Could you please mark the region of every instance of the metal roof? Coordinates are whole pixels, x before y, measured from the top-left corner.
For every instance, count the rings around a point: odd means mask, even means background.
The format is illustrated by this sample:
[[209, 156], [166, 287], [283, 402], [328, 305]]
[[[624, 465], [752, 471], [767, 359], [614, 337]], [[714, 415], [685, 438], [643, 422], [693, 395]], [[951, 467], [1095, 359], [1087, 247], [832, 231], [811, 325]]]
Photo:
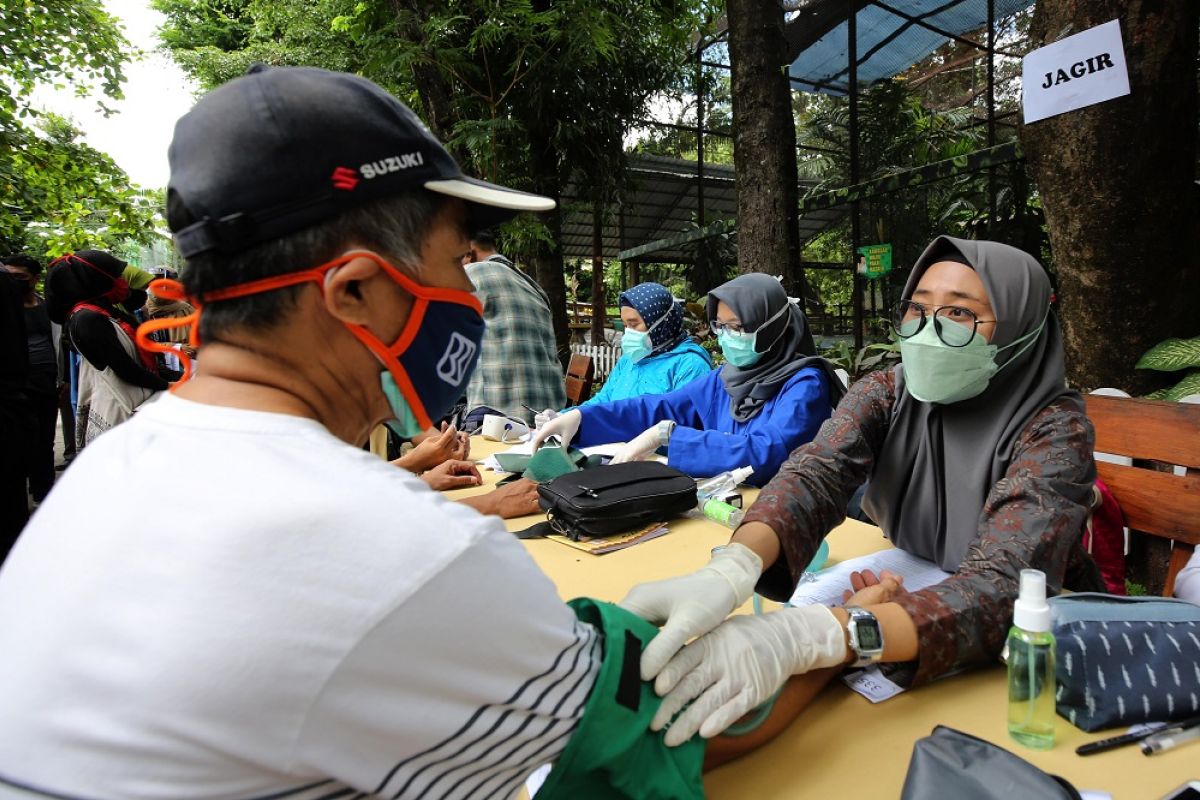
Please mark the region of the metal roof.
[[[951, 40], [987, 25], [987, 0], [850, 0], [811, 0], [791, 16], [785, 30], [792, 62], [788, 71], [798, 89], [842, 95], [848, 92], [849, 44], [847, 20], [851, 4], [856, 9], [858, 72], [859, 84], [868, 84], [894, 76], [926, 57]], [[998, 20], [1029, 7], [1034, 0], [994, 0], [994, 19]]]
[[[619, 253], [653, 243], [662, 244], [638, 259], [662, 263], [689, 263], [693, 260], [692, 250], [679, 234], [696, 231], [693, 240], [704, 237], [694, 224], [697, 210], [697, 162], [663, 156], [638, 154], [628, 157], [626, 168], [632, 187], [624, 196], [621, 211], [612, 210], [604, 222], [602, 234], [602, 248], [605, 260], [617, 260]], [[568, 185], [563, 193], [564, 209], [561, 241], [565, 258], [591, 258], [593, 254], [593, 213], [586, 197], [582, 196], [574, 185]], [[705, 163], [704, 168], [705, 221], [709, 227], [721, 220], [735, 221], [737, 214], [733, 166]], [[806, 240], [842, 217], [846, 212], [845, 207], [816, 211], [801, 219], [801, 240]], [[816, 182], [801, 181], [801, 196]]]

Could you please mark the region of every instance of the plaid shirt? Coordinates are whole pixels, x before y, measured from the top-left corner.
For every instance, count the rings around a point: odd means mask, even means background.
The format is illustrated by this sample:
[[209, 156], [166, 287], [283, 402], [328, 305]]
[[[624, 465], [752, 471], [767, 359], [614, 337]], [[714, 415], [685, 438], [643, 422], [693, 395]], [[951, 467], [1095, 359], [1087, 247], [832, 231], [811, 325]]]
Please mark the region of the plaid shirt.
[[[1095, 472], [1092, 455], [1095, 436], [1079, 399], [1066, 397], [1053, 401], [1031, 419], [1013, 447], [1013, 456], [1005, 477], [994, 485], [980, 514], [977, 536], [959, 570], [940, 584], [902, 595], [895, 600], [914, 619], [919, 641], [919, 660], [891, 675], [897, 682], [917, 685], [973, 665], [996, 662], [1011, 623], [1021, 568], [1032, 567], [1045, 571], [1051, 593], [1065, 586], [1075, 590], [1106, 591], [1098, 569], [1081, 544]], [[850, 495], [869, 475], [887, 434], [896, 393], [896, 371], [883, 369], [856, 382], [812, 443], [797, 448], [745, 515], [744, 522], [763, 522], [780, 537], [782, 557], [767, 571], [757, 589], [767, 597], [787, 599], [826, 533], [843, 520]]]
[[479, 362], [467, 390], [467, 409], [484, 405], [509, 415], [532, 423], [532, 416], [523, 405], [536, 409], [560, 409], [567, 403], [562, 366], [558, 361], [549, 300], [543, 289], [501, 255], [493, 255], [484, 261], [468, 265], [465, 270], [483, 304], [486, 327]]

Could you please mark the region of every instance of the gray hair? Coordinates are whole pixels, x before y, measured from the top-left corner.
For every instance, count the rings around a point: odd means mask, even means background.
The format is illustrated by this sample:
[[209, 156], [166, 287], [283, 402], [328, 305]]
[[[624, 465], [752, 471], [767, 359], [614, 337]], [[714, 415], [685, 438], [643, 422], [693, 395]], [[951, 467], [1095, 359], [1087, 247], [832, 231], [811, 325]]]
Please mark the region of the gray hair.
[[[272, 241], [262, 243], [232, 257], [210, 252], [189, 258], [179, 277], [189, 295], [200, 296], [207, 292], [309, 268], [328, 262], [350, 249], [361, 248], [375, 251], [406, 273], [415, 275], [420, 271], [422, 243], [446, 200], [421, 189], [415, 189], [347, 211], [333, 218]], [[204, 306], [199, 333], [202, 340], [211, 340], [232, 329], [260, 330], [274, 326], [293, 308], [301, 286], [290, 286], [257, 294], [215, 302]]]

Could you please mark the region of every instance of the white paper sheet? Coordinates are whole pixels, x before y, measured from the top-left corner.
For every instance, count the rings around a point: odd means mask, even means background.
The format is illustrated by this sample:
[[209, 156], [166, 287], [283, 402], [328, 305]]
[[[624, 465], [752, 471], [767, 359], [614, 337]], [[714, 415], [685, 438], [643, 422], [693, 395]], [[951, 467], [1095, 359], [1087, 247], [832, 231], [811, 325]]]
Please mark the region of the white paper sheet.
[[1119, 21], [1114, 20], [1065, 38], [1024, 56], [1022, 81], [1024, 120], [1026, 124], [1130, 94], [1130, 89]]
[[903, 587], [911, 592], [940, 582], [952, 574], [941, 569], [934, 563], [910, 554], [900, 549], [893, 548], [842, 562], [814, 573], [808, 573], [801, 581], [789, 602], [793, 605], [802, 605], [819, 603], [830, 606], [841, 606], [843, 591], [851, 590], [850, 573], [870, 569], [878, 575], [884, 569], [903, 576]]

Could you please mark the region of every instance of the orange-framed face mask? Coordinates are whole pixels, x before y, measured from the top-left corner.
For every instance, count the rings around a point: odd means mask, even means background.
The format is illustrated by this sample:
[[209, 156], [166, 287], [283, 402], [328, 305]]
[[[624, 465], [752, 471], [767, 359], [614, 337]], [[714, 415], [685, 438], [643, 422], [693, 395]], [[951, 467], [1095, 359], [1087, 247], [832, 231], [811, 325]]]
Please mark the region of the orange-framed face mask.
[[150, 283], [149, 290], [158, 297], [189, 302], [197, 309], [186, 317], [151, 320], [139, 326], [136, 343], [146, 350], [176, 354], [184, 365], [184, 382], [192, 375], [192, 359], [169, 345], [152, 340], [149, 334], [161, 330], [190, 326], [190, 345], [199, 348], [199, 321], [205, 305], [314, 281], [323, 291], [328, 273], [358, 257], [370, 258], [415, 300], [408, 319], [397, 340], [388, 346], [362, 325], [343, 323], [347, 329], [375, 355], [386, 368], [381, 374], [381, 385], [395, 416], [392, 427], [408, 439], [433, 426], [434, 420], [448, 412], [462, 395], [477, 363], [484, 329], [483, 310], [479, 300], [468, 291], [420, 285], [374, 252], [353, 250], [315, 268], [270, 277], [213, 291], [192, 298], [178, 281], [161, 278]]

